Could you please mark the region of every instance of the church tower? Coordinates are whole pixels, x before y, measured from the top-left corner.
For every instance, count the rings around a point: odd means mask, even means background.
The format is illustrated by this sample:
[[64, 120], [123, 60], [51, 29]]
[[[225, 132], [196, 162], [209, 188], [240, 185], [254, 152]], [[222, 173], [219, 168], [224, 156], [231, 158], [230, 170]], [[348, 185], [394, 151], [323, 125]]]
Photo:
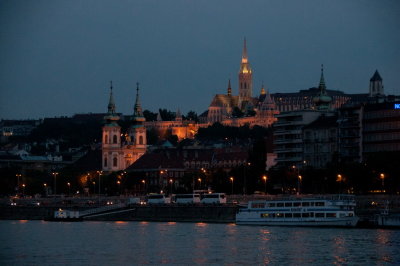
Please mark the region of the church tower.
[[240, 102], [241, 102], [252, 97], [252, 72], [248, 59], [246, 43], [246, 39], [244, 39], [244, 43], [242, 56], [240, 68], [238, 76], [239, 76], [239, 96]]
[[134, 112], [133, 116], [132, 125], [129, 130], [129, 133], [130, 139], [133, 144], [136, 148], [139, 155], [134, 161], [138, 158], [145, 153], [147, 144], [146, 133], [146, 129], [144, 125], [145, 119], [142, 110], [139, 98], [139, 83], [137, 83], [137, 87], [136, 100], [134, 108]]
[[321, 65], [321, 73], [319, 85], [319, 93], [313, 99], [316, 109], [322, 111], [328, 111], [330, 110], [330, 106], [332, 99], [327, 93], [326, 88], [325, 79], [324, 81], [323, 65]]
[[371, 76], [369, 90], [369, 95], [370, 97], [379, 96], [384, 96], [384, 91], [383, 86], [382, 79], [377, 69], [372, 77]]
[[110, 89], [110, 95], [107, 115], [103, 118], [105, 119], [105, 123], [102, 129], [102, 169], [105, 171], [111, 171], [118, 166], [118, 152], [121, 146], [121, 137], [120, 139], [121, 132], [121, 128], [118, 124], [119, 117], [116, 112], [115, 104], [113, 96], [113, 89], [112, 82], [111, 80]]

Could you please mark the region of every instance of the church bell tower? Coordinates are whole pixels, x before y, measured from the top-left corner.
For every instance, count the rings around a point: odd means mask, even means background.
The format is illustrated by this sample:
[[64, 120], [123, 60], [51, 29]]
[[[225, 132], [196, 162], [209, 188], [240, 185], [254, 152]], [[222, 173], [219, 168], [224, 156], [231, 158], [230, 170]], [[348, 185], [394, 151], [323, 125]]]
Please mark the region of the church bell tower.
[[143, 154], [146, 150], [147, 143], [146, 134], [146, 129], [144, 125], [145, 120], [145, 116], [144, 118], [139, 98], [139, 83], [137, 83], [137, 89], [135, 106], [134, 107], [134, 111], [132, 125], [129, 130], [129, 134], [131, 141], [139, 151], [139, 153], [143, 152]]
[[116, 112], [115, 104], [113, 96], [113, 89], [112, 82], [110, 82], [110, 95], [107, 115], [103, 118], [105, 119], [105, 123], [102, 129], [102, 170], [107, 171], [111, 171], [118, 166], [118, 152], [121, 146], [121, 128], [117, 123], [120, 118]]
[[246, 43], [246, 39], [244, 39], [244, 43], [241, 62], [240, 68], [238, 76], [239, 76], [239, 97], [241, 101], [245, 100], [251, 97], [252, 97], [252, 72], [248, 59]]

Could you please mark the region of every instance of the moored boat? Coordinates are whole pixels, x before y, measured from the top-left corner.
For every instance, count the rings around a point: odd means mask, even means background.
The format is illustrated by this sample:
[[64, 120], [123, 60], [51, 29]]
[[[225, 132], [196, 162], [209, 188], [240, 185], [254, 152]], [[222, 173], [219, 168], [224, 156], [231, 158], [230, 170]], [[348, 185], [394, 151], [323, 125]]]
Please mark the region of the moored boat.
[[83, 218], [80, 216], [79, 211], [73, 211], [60, 209], [56, 211], [55, 211], [53, 217], [45, 219], [47, 221], [66, 221], [70, 222], [77, 221], [83, 221]]
[[332, 196], [298, 197], [282, 199], [249, 201], [246, 208], [241, 208], [236, 215], [236, 224], [243, 225], [262, 225], [285, 226], [303, 226], [352, 227], [356, 226], [358, 219], [354, 212], [356, 204], [354, 196], [350, 195], [333, 195]]
[[383, 211], [375, 217], [375, 222], [377, 226], [387, 228], [400, 228], [400, 214], [398, 213], [390, 213], [389, 210], [389, 203], [387, 200], [385, 203], [385, 207]]

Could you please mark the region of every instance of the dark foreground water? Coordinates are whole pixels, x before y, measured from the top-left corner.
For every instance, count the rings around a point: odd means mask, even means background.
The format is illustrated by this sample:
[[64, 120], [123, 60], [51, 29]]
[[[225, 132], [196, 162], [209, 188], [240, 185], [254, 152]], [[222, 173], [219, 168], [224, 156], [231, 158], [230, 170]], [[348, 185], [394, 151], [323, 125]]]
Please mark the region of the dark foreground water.
[[35, 221], [0, 221], [0, 265], [137, 265], [146, 264], [157, 265], [161, 264], [184, 265], [194, 264], [219, 265], [261, 265], [266, 264], [279, 265], [400, 265], [400, 230], [342, 229], [267, 227], [253, 226], [238, 226], [231, 224], [133, 222], [82, 222], [70, 223]]

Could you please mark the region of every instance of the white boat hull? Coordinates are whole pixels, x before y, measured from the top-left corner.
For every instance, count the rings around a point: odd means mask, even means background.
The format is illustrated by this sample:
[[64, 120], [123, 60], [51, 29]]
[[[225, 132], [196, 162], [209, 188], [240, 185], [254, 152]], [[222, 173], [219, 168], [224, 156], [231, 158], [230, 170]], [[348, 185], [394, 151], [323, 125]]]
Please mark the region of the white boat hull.
[[350, 217], [348, 218], [321, 219], [315, 220], [317, 219], [302, 220], [298, 219], [294, 220], [284, 219], [264, 220], [258, 219], [244, 219], [242, 220], [239, 218], [236, 219], [236, 224], [241, 225], [254, 225], [277, 226], [292, 226], [327, 227], [355, 227], [358, 221], [358, 217]]

